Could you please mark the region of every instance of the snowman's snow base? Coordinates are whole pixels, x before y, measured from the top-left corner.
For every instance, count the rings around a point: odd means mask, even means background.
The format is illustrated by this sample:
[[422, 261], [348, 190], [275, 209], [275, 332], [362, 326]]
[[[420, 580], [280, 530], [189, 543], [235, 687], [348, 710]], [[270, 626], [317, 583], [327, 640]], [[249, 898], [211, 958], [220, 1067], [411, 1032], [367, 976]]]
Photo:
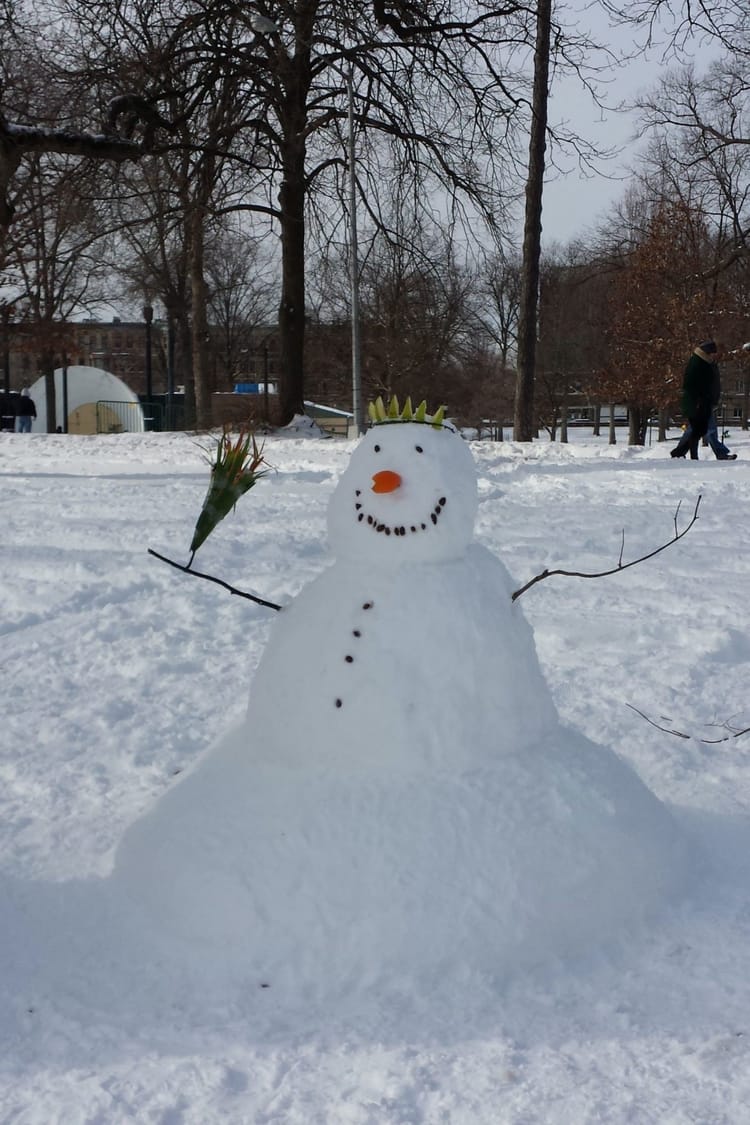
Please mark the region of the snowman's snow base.
[[235, 731], [131, 833], [120, 850], [116, 878], [126, 881], [139, 907], [176, 950], [239, 982], [250, 978], [301, 987], [326, 980], [343, 987], [382, 976], [461, 966], [502, 975], [555, 958], [577, 955], [635, 926], [673, 894], [685, 859], [684, 844], [667, 811], [619, 759], [560, 726], [555, 736], [533, 750], [506, 754], [491, 767], [427, 774], [383, 770], [357, 774], [252, 764], [247, 757], [247, 730]]

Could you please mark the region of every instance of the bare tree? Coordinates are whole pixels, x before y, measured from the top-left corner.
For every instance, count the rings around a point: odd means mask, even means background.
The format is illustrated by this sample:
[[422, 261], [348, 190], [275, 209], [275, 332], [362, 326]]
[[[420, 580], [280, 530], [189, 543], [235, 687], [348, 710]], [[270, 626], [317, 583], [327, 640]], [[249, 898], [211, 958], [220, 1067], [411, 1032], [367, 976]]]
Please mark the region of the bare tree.
[[504, 422], [512, 417], [514, 408], [516, 375], [515, 365], [523, 263], [519, 253], [498, 251], [479, 267], [480, 284], [478, 320], [483, 334], [491, 340], [497, 353], [494, 369], [494, 402], [491, 397], [484, 407], [483, 417], [497, 419], [498, 435], [502, 439]]
[[[114, 92], [105, 105], [97, 107], [70, 76], [64, 76], [57, 62], [57, 54], [63, 48], [52, 10], [30, 9], [21, 1], [16, 5], [5, 5], [0, 12], [0, 31], [5, 49], [0, 55], [0, 247], [14, 216], [13, 184], [23, 163], [51, 154], [118, 163], [136, 161], [153, 149], [159, 131], [172, 128], [170, 122], [162, 116], [154, 102], [141, 94]], [[96, 131], [86, 127], [86, 118], [96, 120], [97, 111], [100, 116]]]
[[656, 134], [645, 159], [664, 194], [700, 208], [711, 222], [721, 246], [721, 254], [710, 266], [715, 273], [721, 272], [740, 259], [750, 257], [750, 131], [745, 123], [750, 106], [750, 61], [741, 56], [723, 59], [712, 65], [704, 76], [698, 76], [693, 65], [668, 72], [653, 93], [639, 102], [645, 128]]
[[[507, 214], [502, 200], [515, 198], [512, 169], [517, 163], [518, 126], [528, 109], [523, 57], [536, 37], [525, 3], [433, 5], [429, 0], [372, 4], [367, 0], [285, 0], [243, 9], [228, 0], [207, 4], [185, 0], [56, 0], [64, 33], [65, 78], [76, 92], [77, 113], [98, 103], [111, 106], [102, 140], [114, 141], [123, 160], [150, 151], [173, 154], [185, 173], [173, 186], [173, 206], [181, 211], [190, 283], [190, 328], [196, 413], [202, 424], [209, 418], [205, 255], [208, 221], [238, 208], [274, 224], [281, 241], [281, 407], [284, 418], [303, 408], [308, 233], [337, 226], [332, 207], [340, 214], [348, 156], [343, 141], [350, 109], [355, 119], [358, 201], [374, 225], [381, 225], [379, 198], [385, 177], [403, 178], [416, 199], [442, 193], [449, 226], [463, 221], [466, 232], [481, 226], [498, 234]], [[577, 39], [558, 24], [544, 57], [579, 66], [584, 46], [578, 41], [578, 62], [567, 49]], [[530, 106], [533, 122], [541, 124], [540, 106]]]
[[602, 391], [597, 375], [607, 364], [606, 335], [609, 318], [607, 296], [613, 271], [620, 268], [606, 255], [599, 257], [594, 250], [575, 241], [565, 246], [553, 247], [543, 258], [541, 268], [538, 353], [539, 417], [554, 439], [559, 420], [562, 440], [567, 440], [567, 418], [569, 406], [574, 402], [593, 406], [596, 411], [602, 404]]
[[88, 300], [101, 295], [96, 282], [102, 280], [102, 245], [107, 233], [91, 202], [95, 196], [96, 184], [92, 169], [63, 157], [46, 155], [46, 159], [27, 160], [17, 181], [16, 220], [7, 237], [5, 251], [5, 267], [17, 278], [24, 297], [23, 339], [25, 350], [34, 355], [45, 380], [48, 430], [54, 432], [56, 420], [54, 369], [61, 361], [70, 340], [65, 321], [86, 310]]
[[649, 418], [654, 411], [677, 406], [683, 363], [697, 340], [719, 334], [720, 315], [715, 308], [712, 287], [706, 285], [701, 273], [714, 248], [702, 213], [679, 202], [652, 205], [641, 200], [643, 231], [622, 253], [619, 270], [612, 275], [609, 288], [608, 361], [598, 380], [603, 394], [612, 401], [625, 402], [630, 413], [630, 444], [644, 444]]
[[209, 241], [206, 259], [206, 277], [209, 291], [210, 329], [216, 365], [225, 389], [247, 370], [249, 355], [257, 328], [270, 320], [276, 278], [273, 273], [268, 281], [268, 265], [263, 262], [258, 243], [240, 230], [223, 230]]
[[619, 24], [632, 25], [639, 29], [644, 44], [665, 43], [677, 54], [693, 55], [696, 43], [713, 40], [723, 45], [728, 51], [746, 58], [750, 55], [750, 21], [745, 0], [701, 0], [676, 4], [669, 0], [630, 0], [626, 5], [620, 0], [602, 0], [602, 7]]

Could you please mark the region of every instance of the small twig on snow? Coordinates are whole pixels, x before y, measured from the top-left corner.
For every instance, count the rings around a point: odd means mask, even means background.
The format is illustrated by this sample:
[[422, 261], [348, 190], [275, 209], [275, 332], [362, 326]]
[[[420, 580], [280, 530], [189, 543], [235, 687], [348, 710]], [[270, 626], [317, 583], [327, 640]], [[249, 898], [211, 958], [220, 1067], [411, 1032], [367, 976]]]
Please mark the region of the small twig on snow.
[[627, 563], [622, 563], [622, 556], [624, 548], [624, 529], [622, 536], [622, 541], [618, 565], [607, 570], [594, 573], [588, 573], [572, 571], [561, 569], [545, 570], [528, 581], [525, 585], [513, 592], [512, 599], [514, 601], [534, 585], [544, 579], [555, 575], [594, 579], [609, 576], [631, 567], [654, 557], [687, 534], [698, 518], [698, 511], [702, 497], [699, 493], [691, 520], [682, 531], [678, 531], [677, 518], [679, 513], [681, 501], [678, 505], [674, 517], [675, 532], [673, 538], [650, 552]]

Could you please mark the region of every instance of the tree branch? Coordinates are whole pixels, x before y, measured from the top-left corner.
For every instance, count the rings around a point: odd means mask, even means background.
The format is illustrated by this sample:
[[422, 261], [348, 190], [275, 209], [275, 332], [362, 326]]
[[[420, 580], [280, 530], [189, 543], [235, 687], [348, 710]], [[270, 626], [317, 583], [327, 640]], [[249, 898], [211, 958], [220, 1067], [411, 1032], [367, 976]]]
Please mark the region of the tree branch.
[[227, 590], [232, 594], [245, 598], [265, 607], [279, 611], [283, 608], [277, 604], [236, 588], [216, 577], [191, 569], [190, 564], [186, 565], [180, 564], [160, 554], [148, 547], [148, 553], [158, 559], [183, 572], [212, 582]]
[[590, 573], [578, 572], [561, 569], [545, 570], [528, 581], [525, 585], [513, 592], [512, 599], [514, 601], [534, 585], [544, 579], [554, 575], [558, 575], [594, 579], [612, 575], [654, 557], [687, 534], [698, 518], [698, 511], [702, 497], [699, 493], [691, 520], [681, 532], [677, 530], [677, 518], [679, 513], [681, 502], [677, 506], [674, 517], [674, 535], [670, 540], [648, 553], [627, 563], [622, 564], [622, 553], [624, 545], [624, 530], [618, 565], [602, 572]]
[[[28, 154], [45, 154], [52, 153], [113, 162], [136, 161], [153, 148], [155, 132], [159, 129], [173, 131], [174, 125], [161, 115], [152, 104], [139, 95], [127, 94], [114, 99], [110, 104], [108, 119], [103, 132], [99, 133], [30, 125], [10, 122], [0, 107], [0, 233], [4, 234], [14, 218], [14, 207], [9, 194], [11, 184], [21, 160]], [[143, 135], [140, 140], [135, 139], [134, 134], [138, 127]]]
[[0, 116], [0, 138], [3, 144], [22, 153], [35, 152], [65, 154], [117, 161], [140, 159], [144, 152], [137, 142], [108, 133], [97, 134], [10, 123]]
[[707, 738], [697, 738], [694, 736], [673, 728], [663, 726], [650, 718], [644, 713], [630, 703], [626, 703], [626, 705], [649, 723], [658, 729], [673, 736], [687, 740], [693, 739], [704, 744], [713, 745], [732, 740], [740, 737], [750, 732], [750, 726], [737, 730], [732, 729], [728, 722], [722, 723], [721, 726], [730, 733], [718, 738], [709, 739]]

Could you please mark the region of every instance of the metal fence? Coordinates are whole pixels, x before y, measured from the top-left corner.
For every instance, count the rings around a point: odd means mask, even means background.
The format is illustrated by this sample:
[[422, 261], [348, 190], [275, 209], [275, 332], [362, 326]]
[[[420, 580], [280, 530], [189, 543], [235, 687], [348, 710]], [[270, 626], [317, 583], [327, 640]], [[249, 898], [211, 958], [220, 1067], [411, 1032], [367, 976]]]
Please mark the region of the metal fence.
[[184, 401], [168, 401], [165, 396], [164, 401], [142, 400], [138, 403], [112, 400], [99, 400], [96, 404], [96, 433], [109, 433], [175, 430], [184, 428]]
[[96, 433], [141, 432], [145, 429], [143, 412], [139, 403], [122, 401], [106, 400], [99, 400], [96, 404]]

